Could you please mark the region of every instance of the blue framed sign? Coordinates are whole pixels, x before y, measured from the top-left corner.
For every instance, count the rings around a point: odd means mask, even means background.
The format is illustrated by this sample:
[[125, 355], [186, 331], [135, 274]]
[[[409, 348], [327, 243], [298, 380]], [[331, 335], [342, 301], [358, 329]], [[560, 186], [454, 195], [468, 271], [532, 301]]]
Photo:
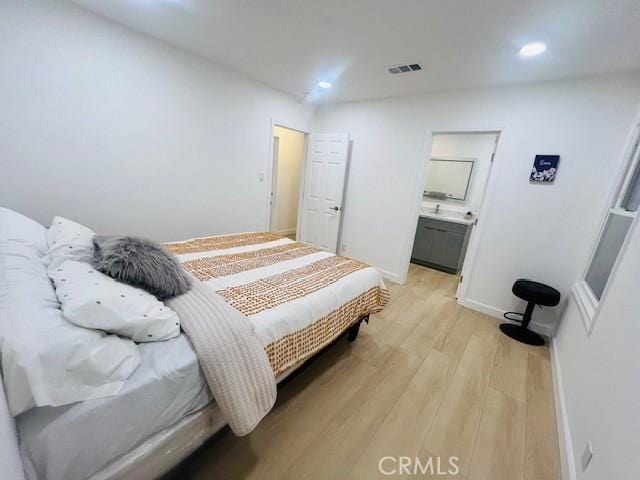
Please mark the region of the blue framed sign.
[[560, 157], [559, 155], [536, 155], [530, 177], [530, 182], [541, 183], [552, 183], [555, 179], [557, 174]]

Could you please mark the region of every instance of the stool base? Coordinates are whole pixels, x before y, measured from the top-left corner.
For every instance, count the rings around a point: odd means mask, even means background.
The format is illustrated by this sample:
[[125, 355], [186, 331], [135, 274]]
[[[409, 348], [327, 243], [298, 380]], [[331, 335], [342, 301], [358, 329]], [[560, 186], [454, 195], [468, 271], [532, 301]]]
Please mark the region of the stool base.
[[545, 344], [544, 338], [535, 332], [532, 331], [521, 326], [508, 323], [504, 323], [500, 325], [500, 330], [506, 335], [522, 343], [534, 346], [541, 346]]

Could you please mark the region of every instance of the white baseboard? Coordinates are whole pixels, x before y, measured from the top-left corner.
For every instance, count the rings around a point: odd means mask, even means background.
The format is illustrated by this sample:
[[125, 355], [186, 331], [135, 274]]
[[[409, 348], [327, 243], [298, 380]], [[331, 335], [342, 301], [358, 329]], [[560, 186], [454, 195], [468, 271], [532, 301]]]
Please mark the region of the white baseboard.
[[576, 480], [575, 459], [567, 413], [560, 365], [554, 338], [552, 338], [550, 343], [552, 375], [553, 381], [556, 418], [560, 455], [562, 480]]
[[383, 269], [376, 267], [375, 266], [376, 269], [381, 275], [384, 278], [398, 284], [402, 284], [406, 283], [406, 279], [403, 279], [399, 274], [387, 271]]
[[[466, 298], [467, 299], [458, 298], [457, 303], [465, 307], [499, 319], [506, 322], [507, 320], [503, 316], [506, 311], [477, 301]], [[554, 326], [546, 322], [540, 322], [533, 320], [530, 325], [531, 330], [548, 337], [552, 336], [554, 332]]]
[[292, 229], [290, 229], [280, 230], [273, 233], [275, 233], [279, 235], [289, 235], [297, 233], [295, 228]]

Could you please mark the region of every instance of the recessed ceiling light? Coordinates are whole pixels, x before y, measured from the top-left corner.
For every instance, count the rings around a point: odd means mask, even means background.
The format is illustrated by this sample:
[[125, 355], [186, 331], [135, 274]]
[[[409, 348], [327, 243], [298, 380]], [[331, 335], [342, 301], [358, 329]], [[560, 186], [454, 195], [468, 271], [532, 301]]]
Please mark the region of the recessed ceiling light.
[[329, 82], [325, 81], [321, 81], [317, 83], [318, 87], [325, 89], [328, 89], [332, 87], [332, 84]]
[[535, 56], [539, 55], [546, 51], [546, 45], [541, 42], [535, 42], [524, 45], [520, 50], [519, 54], [524, 57], [528, 57]]

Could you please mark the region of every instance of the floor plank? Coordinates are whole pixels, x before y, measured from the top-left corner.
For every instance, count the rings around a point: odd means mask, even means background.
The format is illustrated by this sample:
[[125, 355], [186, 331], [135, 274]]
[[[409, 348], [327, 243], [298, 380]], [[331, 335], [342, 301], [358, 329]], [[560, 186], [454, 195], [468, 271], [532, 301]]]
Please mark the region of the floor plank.
[[456, 311], [456, 318], [452, 326], [443, 333], [436, 341], [433, 348], [447, 355], [457, 363], [460, 359], [467, 346], [475, 327], [474, 316], [470, 310], [459, 308]]
[[552, 381], [550, 364], [549, 360], [543, 358], [537, 353], [529, 353], [528, 358], [526, 416], [526, 445], [525, 480], [556, 480], [560, 479], [559, 455]]
[[461, 473], [466, 475], [471, 458], [483, 409], [497, 345], [485, 342], [480, 337], [472, 337], [468, 342], [453, 378], [442, 401], [435, 420], [424, 443], [424, 449], [438, 456], [447, 458], [453, 456], [459, 458]]
[[528, 351], [530, 348], [502, 334], [500, 338], [491, 380], [491, 386], [495, 389], [510, 395], [516, 399], [525, 402], [526, 400], [526, 390], [528, 359]]
[[428, 428], [434, 417], [441, 399], [449, 382], [448, 374], [450, 361], [447, 356], [432, 349], [422, 364], [367, 446], [350, 475], [353, 478], [372, 478], [385, 477], [378, 470], [378, 463], [383, 456], [404, 456], [415, 457], [418, 453]]
[[497, 479], [520, 480], [524, 479], [525, 427], [524, 417], [525, 413], [524, 403], [502, 392], [489, 387], [475, 448], [467, 480], [493, 480]]

